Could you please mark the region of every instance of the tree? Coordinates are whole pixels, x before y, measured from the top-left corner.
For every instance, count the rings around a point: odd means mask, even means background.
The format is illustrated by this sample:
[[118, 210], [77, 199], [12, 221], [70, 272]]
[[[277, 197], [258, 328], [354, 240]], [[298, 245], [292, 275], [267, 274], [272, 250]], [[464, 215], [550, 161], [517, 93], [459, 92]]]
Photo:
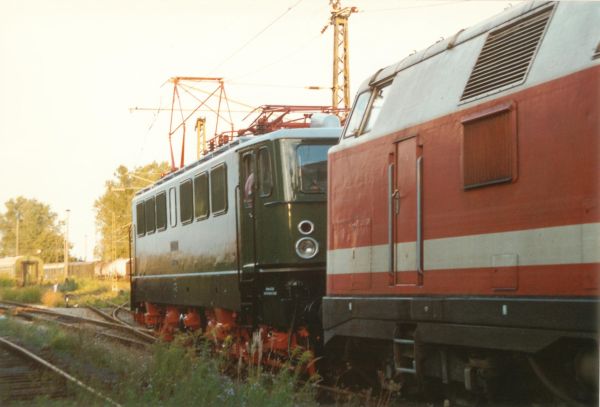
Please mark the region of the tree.
[[62, 231], [63, 223], [58, 221], [58, 215], [50, 210], [50, 206], [33, 199], [28, 199], [20, 196], [5, 202], [6, 212], [0, 216], [0, 257], [15, 256], [16, 251], [17, 217], [19, 217], [18, 223], [19, 235], [19, 245], [18, 249], [19, 255], [34, 255], [40, 257], [45, 262], [62, 262], [64, 255], [64, 235]]
[[95, 201], [94, 206], [96, 213], [96, 223], [100, 238], [99, 242], [95, 250], [97, 255], [104, 260], [112, 260], [129, 256], [129, 227], [131, 223], [131, 201], [136, 192], [151, 184], [170, 171], [170, 167], [166, 162], [160, 163], [153, 162], [147, 165], [130, 170], [126, 167], [121, 165], [116, 170], [113, 178], [105, 183], [105, 193]]

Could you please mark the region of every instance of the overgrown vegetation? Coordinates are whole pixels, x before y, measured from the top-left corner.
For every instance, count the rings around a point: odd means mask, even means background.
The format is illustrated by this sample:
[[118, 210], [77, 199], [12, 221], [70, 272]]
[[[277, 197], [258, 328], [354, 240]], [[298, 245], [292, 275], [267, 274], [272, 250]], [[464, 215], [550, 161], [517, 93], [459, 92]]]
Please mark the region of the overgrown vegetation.
[[[269, 372], [258, 366], [238, 370], [231, 375], [231, 361], [212, 355], [206, 342], [199, 348], [185, 347], [177, 340], [171, 344], [157, 344], [150, 355], [102, 342], [85, 333], [71, 334], [53, 327], [27, 326], [9, 319], [0, 320], [0, 332], [11, 337], [17, 337], [32, 350], [51, 350], [61, 365], [67, 365], [70, 372], [124, 406], [245, 406], [249, 407], [290, 406], [307, 406], [316, 405], [311, 384], [300, 384], [298, 369], [283, 369], [275, 373]], [[55, 406], [62, 405], [106, 405], [103, 401], [81, 390], [74, 389], [75, 399], [66, 404], [64, 400], [40, 400], [33, 405]]]
[[0, 288], [12, 287], [16, 284], [15, 283], [14, 279], [4, 278], [6, 277], [0, 277]]
[[6, 287], [0, 288], [0, 299], [34, 304], [36, 303], [40, 303], [43, 294], [46, 288], [39, 286], [27, 286], [25, 287]]
[[0, 280], [0, 299], [9, 300], [33, 304], [42, 304], [52, 307], [63, 307], [67, 305], [67, 297], [69, 306], [81, 306], [90, 305], [98, 307], [110, 307], [129, 301], [129, 284], [126, 280], [118, 282], [107, 280], [79, 279], [73, 279], [71, 278], [60, 284], [56, 288], [52, 285], [17, 287], [9, 280]]

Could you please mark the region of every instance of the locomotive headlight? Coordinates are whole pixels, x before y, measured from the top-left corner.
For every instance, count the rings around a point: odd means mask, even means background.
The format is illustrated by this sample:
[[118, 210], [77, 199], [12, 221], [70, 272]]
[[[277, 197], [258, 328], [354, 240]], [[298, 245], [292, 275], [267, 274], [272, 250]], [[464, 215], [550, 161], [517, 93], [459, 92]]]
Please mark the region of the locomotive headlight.
[[316, 240], [312, 238], [308, 237], [301, 237], [296, 243], [296, 252], [298, 256], [304, 259], [310, 259], [316, 256], [319, 250], [319, 246]]
[[298, 223], [298, 231], [304, 235], [308, 235], [312, 233], [314, 230], [314, 223], [308, 220], [303, 220]]

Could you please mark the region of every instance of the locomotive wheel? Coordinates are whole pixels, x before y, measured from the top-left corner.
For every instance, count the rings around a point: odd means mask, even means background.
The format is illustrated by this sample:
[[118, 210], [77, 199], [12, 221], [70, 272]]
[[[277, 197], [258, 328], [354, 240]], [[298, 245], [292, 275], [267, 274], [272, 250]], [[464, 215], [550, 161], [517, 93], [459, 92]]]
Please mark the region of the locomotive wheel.
[[528, 356], [528, 361], [534, 373], [547, 390], [559, 399], [564, 401], [573, 406], [586, 406], [597, 405], [598, 401], [598, 349], [596, 343], [575, 341], [565, 342], [556, 347], [552, 347], [552, 353], [547, 351], [540, 355]]

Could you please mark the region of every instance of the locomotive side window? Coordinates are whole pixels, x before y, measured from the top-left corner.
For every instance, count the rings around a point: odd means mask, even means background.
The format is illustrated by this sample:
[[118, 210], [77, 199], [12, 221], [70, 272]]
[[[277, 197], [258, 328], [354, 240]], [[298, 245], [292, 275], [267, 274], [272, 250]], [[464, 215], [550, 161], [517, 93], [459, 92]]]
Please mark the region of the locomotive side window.
[[253, 197], [255, 186], [254, 161], [254, 153], [252, 151], [244, 153], [241, 164], [242, 166], [243, 193], [244, 199], [244, 207], [248, 208], [252, 207], [253, 203]]
[[169, 214], [170, 226], [174, 228], [177, 224], [177, 205], [176, 190], [173, 186], [169, 190]]
[[273, 185], [273, 180], [270, 155], [269, 151], [267, 147], [261, 147], [258, 152], [258, 164], [259, 186], [259, 192], [261, 197], [265, 197], [270, 196], [272, 191]]
[[161, 194], [156, 195], [156, 229], [159, 231], [164, 231], [167, 227], [167, 194], [164, 192], [159, 193]]
[[363, 118], [370, 98], [371, 92], [365, 91], [359, 95], [350, 116], [344, 137], [348, 137], [355, 136], [359, 135], [360, 126]]
[[516, 178], [516, 121], [514, 110], [506, 107], [499, 110], [463, 120], [463, 174], [464, 190], [494, 184], [508, 182]]
[[227, 168], [224, 164], [220, 164], [212, 169], [210, 172], [210, 201], [214, 215], [220, 215], [227, 212]]
[[193, 217], [193, 191], [192, 180], [187, 180], [180, 184], [180, 190], [179, 188], [180, 196], [180, 216], [182, 224], [187, 224], [191, 222]]
[[372, 99], [367, 120], [365, 125], [363, 127], [361, 134], [367, 133], [372, 130], [373, 126], [376, 122], [382, 107], [389, 94], [391, 87], [391, 81], [390, 81], [374, 89], [374, 95]]
[[145, 203], [141, 202], [136, 205], [136, 220], [137, 236], [140, 237], [144, 236], [146, 231], [145, 224], [145, 217], [144, 204]]
[[209, 207], [209, 185], [208, 174], [204, 172], [194, 178], [194, 215], [197, 220], [206, 219], [209, 215], [210, 210]]
[[155, 202], [155, 198], [153, 197], [145, 201], [145, 206], [146, 234], [150, 234], [154, 233], [156, 229]]

